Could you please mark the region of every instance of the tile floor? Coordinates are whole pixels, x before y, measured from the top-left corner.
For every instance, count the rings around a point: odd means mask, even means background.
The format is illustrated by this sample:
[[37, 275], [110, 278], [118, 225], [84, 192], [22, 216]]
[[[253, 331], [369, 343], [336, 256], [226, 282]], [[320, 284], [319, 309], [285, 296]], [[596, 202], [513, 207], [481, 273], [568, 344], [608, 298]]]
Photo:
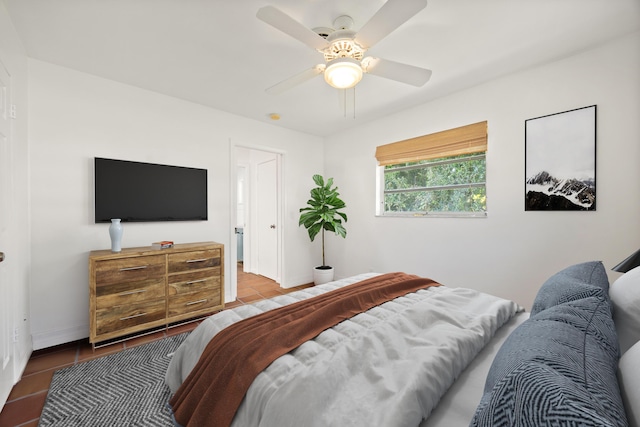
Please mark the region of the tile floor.
[[[13, 388], [7, 402], [0, 413], [0, 427], [37, 427], [40, 414], [44, 405], [53, 374], [58, 369], [121, 351], [125, 349], [169, 336], [192, 330], [197, 326], [198, 322], [194, 322], [166, 330], [162, 330], [152, 334], [97, 349], [93, 351], [87, 339], [40, 350], [34, 352], [29, 360], [21, 379]], [[274, 281], [258, 275], [243, 273], [240, 263], [238, 269], [238, 297], [235, 302], [226, 304], [226, 308], [231, 308], [238, 305], [251, 303], [263, 299], [297, 290], [312, 285], [305, 285], [290, 289], [282, 289]]]

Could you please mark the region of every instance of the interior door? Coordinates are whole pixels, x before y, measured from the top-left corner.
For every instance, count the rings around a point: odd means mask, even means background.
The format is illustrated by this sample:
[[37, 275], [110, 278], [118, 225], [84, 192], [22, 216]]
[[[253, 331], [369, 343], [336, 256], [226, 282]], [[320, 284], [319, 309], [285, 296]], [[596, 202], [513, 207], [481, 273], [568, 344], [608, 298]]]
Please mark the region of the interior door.
[[236, 171], [237, 184], [236, 191], [236, 224], [235, 231], [237, 243], [237, 262], [243, 262], [243, 271], [246, 271], [244, 264], [244, 231], [246, 220], [246, 211], [245, 206], [247, 205], [245, 200], [246, 198], [246, 185], [247, 167], [243, 165], [238, 165]]
[[277, 205], [278, 201], [277, 192], [277, 159], [272, 159], [258, 164], [257, 169], [257, 219], [258, 231], [257, 236], [258, 242], [258, 257], [257, 262], [259, 274], [277, 281], [277, 250], [278, 246], [277, 241]]
[[9, 226], [11, 205], [10, 201], [12, 192], [12, 180], [10, 156], [10, 76], [0, 61], [0, 256], [1, 260], [0, 265], [0, 406], [5, 402], [13, 385], [13, 348], [11, 339], [12, 319], [12, 299], [11, 284], [8, 278], [8, 263], [5, 259], [5, 252], [9, 247]]

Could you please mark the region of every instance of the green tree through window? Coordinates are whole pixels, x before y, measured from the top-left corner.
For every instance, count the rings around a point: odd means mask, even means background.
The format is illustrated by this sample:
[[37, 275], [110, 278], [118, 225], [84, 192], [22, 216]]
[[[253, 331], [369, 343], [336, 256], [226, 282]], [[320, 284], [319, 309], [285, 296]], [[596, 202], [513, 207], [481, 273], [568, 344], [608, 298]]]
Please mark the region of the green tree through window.
[[486, 162], [484, 153], [475, 153], [409, 163], [388, 165], [384, 167], [384, 214], [403, 213], [414, 213], [418, 214], [433, 213], [486, 213]]

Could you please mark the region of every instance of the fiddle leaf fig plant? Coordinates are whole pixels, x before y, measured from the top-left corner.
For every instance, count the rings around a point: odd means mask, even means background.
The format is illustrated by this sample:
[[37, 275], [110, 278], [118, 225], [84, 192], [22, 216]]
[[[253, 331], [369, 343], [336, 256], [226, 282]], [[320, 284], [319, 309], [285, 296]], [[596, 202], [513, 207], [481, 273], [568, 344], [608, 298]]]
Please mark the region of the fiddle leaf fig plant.
[[307, 202], [307, 206], [300, 209], [300, 214], [299, 225], [303, 225], [307, 230], [311, 241], [313, 242], [318, 233], [322, 232], [322, 267], [326, 267], [325, 260], [325, 241], [324, 234], [325, 230], [345, 238], [347, 233], [342, 221], [347, 222], [347, 215], [339, 210], [346, 207], [346, 203], [339, 198], [338, 187], [333, 187], [333, 178], [329, 178], [326, 182], [321, 175], [315, 174], [313, 180], [317, 186], [310, 191], [311, 198]]

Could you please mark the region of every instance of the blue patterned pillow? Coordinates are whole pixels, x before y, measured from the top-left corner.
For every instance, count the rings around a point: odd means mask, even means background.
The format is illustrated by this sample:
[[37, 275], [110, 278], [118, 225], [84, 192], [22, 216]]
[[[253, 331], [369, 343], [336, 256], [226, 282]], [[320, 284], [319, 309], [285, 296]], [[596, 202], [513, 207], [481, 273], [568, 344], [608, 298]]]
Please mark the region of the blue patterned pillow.
[[592, 261], [571, 266], [553, 275], [543, 284], [535, 298], [531, 311], [531, 316], [556, 305], [592, 296], [597, 296], [604, 295], [608, 298], [609, 283], [607, 273], [601, 261]]
[[617, 339], [608, 298], [598, 295], [568, 302], [550, 307], [527, 320], [508, 337], [496, 356], [488, 375], [483, 395], [470, 426], [504, 427], [511, 426], [606, 426], [627, 427], [627, 422], [616, 376], [619, 353]]

